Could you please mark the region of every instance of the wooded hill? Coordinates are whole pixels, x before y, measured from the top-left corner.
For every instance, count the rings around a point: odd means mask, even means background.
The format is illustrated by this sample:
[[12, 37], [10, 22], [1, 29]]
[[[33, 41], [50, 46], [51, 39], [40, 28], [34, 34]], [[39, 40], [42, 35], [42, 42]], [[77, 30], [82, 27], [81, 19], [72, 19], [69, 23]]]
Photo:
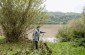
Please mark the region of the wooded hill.
[[44, 23], [49, 24], [65, 24], [70, 20], [79, 18], [81, 15], [81, 13], [75, 13], [71, 12], [69, 13], [57, 12], [49, 12], [47, 13], [48, 17], [47, 22]]

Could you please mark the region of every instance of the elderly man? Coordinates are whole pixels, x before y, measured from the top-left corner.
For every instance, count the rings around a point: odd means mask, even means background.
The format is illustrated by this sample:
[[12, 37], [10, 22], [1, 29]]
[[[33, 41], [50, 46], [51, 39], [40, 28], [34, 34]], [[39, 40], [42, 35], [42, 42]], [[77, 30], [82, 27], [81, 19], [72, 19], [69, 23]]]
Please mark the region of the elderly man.
[[33, 46], [32, 46], [34, 50], [35, 48], [38, 49], [38, 43], [40, 35], [40, 33], [46, 33], [39, 30], [40, 26], [36, 26], [38, 27], [34, 30], [33, 35]]

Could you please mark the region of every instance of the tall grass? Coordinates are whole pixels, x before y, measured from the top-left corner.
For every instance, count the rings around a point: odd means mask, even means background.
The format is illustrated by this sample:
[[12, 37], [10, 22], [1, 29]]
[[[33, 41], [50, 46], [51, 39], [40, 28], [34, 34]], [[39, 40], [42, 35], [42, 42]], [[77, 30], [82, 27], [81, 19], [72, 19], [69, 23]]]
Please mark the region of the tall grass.
[[63, 42], [59, 43], [53, 43], [55, 44], [51, 43], [48, 43], [49, 47], [51, 48], [53, 52], [52, 55], [85, 55], [85, 49], [84, 51], [85, 48], [83, 47], [75, 47], [69, 42]]
[[32, 49], [32, 41], [29, 41], [25, 40], [27, 41], [23, 40], [19, 40], [18, 42], [14, 43], [6, 42], [5, 37], [4, 36], [0, 36], [0, 55], [48, 55], [48, 53], [46, 49], [46, 47], [45, 49], [43, 45], [40, 41], [39, 43], [39, 47], [38, 50], [34, 49]]

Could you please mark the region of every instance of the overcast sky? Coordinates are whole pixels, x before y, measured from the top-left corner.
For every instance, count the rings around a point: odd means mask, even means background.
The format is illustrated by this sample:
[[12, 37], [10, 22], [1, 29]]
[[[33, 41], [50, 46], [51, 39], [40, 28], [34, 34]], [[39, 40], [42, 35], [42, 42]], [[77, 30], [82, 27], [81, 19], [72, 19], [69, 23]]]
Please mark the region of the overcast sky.
[[45, 5], [46, 5], [46, 9], [49, 11], [58, 12], [74, 12], [81, 13], [83, 9], [83, 8], [85, 5], [85, 0], [46, 0]]

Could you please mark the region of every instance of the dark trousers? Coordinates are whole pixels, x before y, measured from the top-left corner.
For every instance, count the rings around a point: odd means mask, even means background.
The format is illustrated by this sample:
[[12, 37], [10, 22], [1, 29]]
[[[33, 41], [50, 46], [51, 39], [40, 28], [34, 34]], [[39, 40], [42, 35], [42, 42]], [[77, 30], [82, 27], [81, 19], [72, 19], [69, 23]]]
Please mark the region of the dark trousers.
[[38, 49], [38, 41], [33, 41], [33, 45], [32, 43], [33, 47], [32, 45], [33, 49]]

